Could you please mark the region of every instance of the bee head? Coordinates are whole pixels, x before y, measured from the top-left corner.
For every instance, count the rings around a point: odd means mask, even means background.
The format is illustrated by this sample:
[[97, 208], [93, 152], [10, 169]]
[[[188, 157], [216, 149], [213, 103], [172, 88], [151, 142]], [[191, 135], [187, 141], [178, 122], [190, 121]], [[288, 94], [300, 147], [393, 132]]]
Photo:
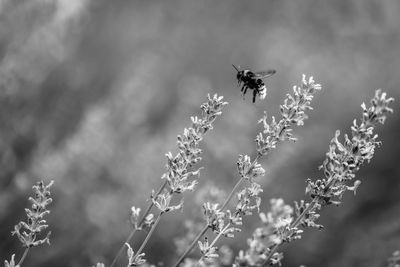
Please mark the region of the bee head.
[[237, 79], [240, 80], [242, 80], [240, 79], [244, 76], [243, 71], [240, 71], [240, 67], [238, 67], [233, 64], [232, 65], [237, 72]]
[[244, 71], [238, 71], [237, 75], [237, 79], [240, 80], [244, 77]]

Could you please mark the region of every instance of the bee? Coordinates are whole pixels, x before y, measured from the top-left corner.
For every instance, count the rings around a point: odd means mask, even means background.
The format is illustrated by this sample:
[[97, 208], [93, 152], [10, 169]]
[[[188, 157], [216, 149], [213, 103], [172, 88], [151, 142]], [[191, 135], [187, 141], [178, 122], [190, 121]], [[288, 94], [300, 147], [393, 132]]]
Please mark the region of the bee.
[[253, 103], [255, 103], [256, 96], [259, 95], [260, 99], [264, 99], [266, 97], [267, 89], [262, 79], [264, 79], [276, 73], [276, 70], [271, 69], [271, 70], [257, 72], [253, 72], [249, 70], [240, 70], [239, 68], [232, 64], [232, 65], [235, 69], [237, 72], [238, 87], [242, 85], [241, 91], [244, 97], [247, 91], [247, 89], [249, 89], [253, 90]]

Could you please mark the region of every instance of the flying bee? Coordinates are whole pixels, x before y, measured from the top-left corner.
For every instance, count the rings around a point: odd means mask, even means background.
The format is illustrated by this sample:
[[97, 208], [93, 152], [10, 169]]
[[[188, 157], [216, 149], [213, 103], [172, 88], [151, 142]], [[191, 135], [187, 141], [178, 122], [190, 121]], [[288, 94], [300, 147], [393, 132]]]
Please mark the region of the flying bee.
[[256, 96], [259, 95], [260, 99], [264, 99], [266, 97], [267, 89], [262, 79], [264, 79], [276, 73], [276, 70], [272, 70], [256, 72], [253, 72], [249, 70], [240, 70], [239, 68], [232, 64], [232, 65], [235, 69], [237, 72], [238, 87], [242, 85], [241, 91], [244, 97], [247, 91], [247, 89], [249, 89], [253, 90], [253, 103], [255, 103]]

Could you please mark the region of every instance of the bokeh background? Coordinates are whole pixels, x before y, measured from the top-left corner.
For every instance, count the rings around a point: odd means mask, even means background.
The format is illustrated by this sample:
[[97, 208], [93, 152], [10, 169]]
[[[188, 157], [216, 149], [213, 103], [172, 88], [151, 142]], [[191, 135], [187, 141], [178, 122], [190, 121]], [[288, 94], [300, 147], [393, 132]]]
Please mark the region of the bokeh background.
[[[321, 163], [336, 128], [348, 133], [353, 119], [360, 116], [360, 103], [369, 101], [378, 87], [399, 100], [393, 104], [395, 112], [377, 131], [383, 144], [370, 164], [363, 167], [357, 177], [363, 181], [356, 197], [347, 194], [341, 207], [329, 207], [323, 211], [320, 222], [326, 227], [323, 231], [307, 230], [303, 239], [284, 247], [284, 266], [385, 266], [385, 260], [393, 251], [400, 248], [400, 175], [399, 171], [400, 71], [400, 2], [396, 0], [380, 1], [331, 1], [311, 0], [217, 1], [195, 0], [190, 1], [84, 0], [0, 0], [0, 260], [9, 259], [13, 252], [20, 258], [22, 250], [17, 239], [10, 234], [14, 224], [25, 218], [24, 211], [31, 186], [38, 180], [54, 180], [52, 212], [47, 218], [52, 232], [52, 245], [31, 249], [24, 266], [90, 266], [99, 261], [110, 262], [130, 230], [128, 218], [131, 205], [145, 207], [152, 189], [158, 188], [165, 163], [165, 152], [176, 152], [176, 135], [189, 125], [191, 115], [199, 115], [199, 107], [208, 93], [219, 93], [230, 103], [202, 144], [204, 151], [199, 189], [210, 184], [229, 191], [238, 178], [235, 165], [239, 154], [255, 154], [254, 137], [261, 128], [256, 123], [265, 110], [271, 115], [278, 115], [279, 105], [294, 85], [300, 83], [302, 73], [312, 75], [323, 87], [313, 103], [314, 109], [304, 127], [294, 129], [299, 142], [282, 144], [269, 156], [261, 161], [268, 173], [260, 183], [264, 186], [262, 210], [268, 212], [268, 199], [281, 196], [288, 203], [304, 198], [305, 179], [322, 177], [317, 168]], [[151, 263], [163, 261], [168, 267], [176, 257], [173, 239], [183, 234], [184, 220], [202, 212], [194, 193], [186, 195], [184, 212], [166, 216], [145, 251]], [[269, 89], [267, 99], [252, 105], [250, 95], [242, 100], [231, 63], [255, 70], [274, 68], [278, 73], [266, 81]], [[235, 251], [246, 248], [246, 240], [260, 222], [257, 216], [246, 219], [244, 229], [235, 240], [222, 240]], [[135, 250], [144, 235], [137, 235]], [[126, 266], [126, 261], [121, 261], [119, 266]]]

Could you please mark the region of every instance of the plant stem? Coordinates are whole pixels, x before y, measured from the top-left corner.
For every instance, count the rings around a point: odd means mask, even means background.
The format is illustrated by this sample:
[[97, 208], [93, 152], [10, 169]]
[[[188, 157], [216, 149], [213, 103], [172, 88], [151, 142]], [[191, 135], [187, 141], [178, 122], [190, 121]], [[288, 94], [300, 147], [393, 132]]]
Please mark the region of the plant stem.
[[193, 248], [197, 243], [197, 242], [207, 231], [209, 227], [206, 225], [196, 237], [192, 242], [188, 248], [186, 250], [181, 256], [175, 264], [174, 267], [178, 267], [179, 265], [184, 259], [187, 255]]
[[[211, 249], [214, 245], [225, 231], [229, 228], [230, 224], [229, 222], [223, 229], [223, 230], [219, 232], [219, 234], [215, 237], [213, 241], [208, 247], [210, 248], [211, 246]], [[198, 260], [197, 264], [200, 264], [200, 262], [203, 258], [203, 256]]]
[[[129, 235], [122, 246], [120, 248], [118, 252], [112, 262], [110, 266], [110, 267], [114, 267], [118, 259], [121, 255], [124, 250], [125, 246], [125, 243], [129, 243], [133, 237], [136, 232], [137, 232], [137, 228], [134, 228], [130, 233]], [[142, 228], [141, 227], [154, 204], [151, 202], [148, 206], [140, 221], [138, 225], [138, 228]], [[156, 196], [158, 196], [165, 187], [167, 184], [167, 180], [166, 180], [156, 193]]]
[[224, 210], [229, 203], [233, 196], [236, 191], [239, 187], [243, 181], [244, 180], [242, 176], [238, 181], [233, 188], [225, 201], [221, 207], [221, 210]]
[[[312, 200], [312, 201], [304, 210], [296, 219], [290, 226], [290, 228], [293, 228], [298, 227], [302, 220], [310, 210], [314, 208], [319, 199], [319, 197], [317, 197]], [[280, 244], [275, 244], [269, 252], [267, 257], [263, 262], [261, 266], [265, 266], [269, 261], [278, 248]]]
[[[225, 201], [222, 206], [221, 209], [223, 211], [229, 203], [234, 194], [244, 180], [245, 180], [244, 177], [241, 177], [237, 183], [235, 184], [234, 188], [233, 188]], [[248, 170], [245, 174], [244, 176], [246, 176], [248, 175], [250, 171], [254, 166], [257, 162], [257, 160], [262, 156], [259, 154], [258, 153], [256, 157], [253, 161], [250, 166]]]
[[151, 228], [145, 239], [136, 253], [136, 256], [140, 254], [146, 245], [151, 236], [156, 228], [160, 220], [161, 216], [164, 213], [159, 213], [159, 215], [158, 215], [156, 220], [154, 224]]
[[[178, 267], [179, 265], [190, 252], [197, 243], [200, 238], [206, 233], [209, 227], [207, 224], [196, 237], [192, 242], [188, 248], [186, 250], [180, 257], [174, 266]], [[242, 176], [238, 181], [233, 188], [225, 201], [221, 207], [221, 211], [222, 211], [226, 208], [233, 196], [236, 191], [244, 180], [246, 180]], [[247, 176], [251, 170], [257, 162], [257, 161], [261, 156], [262, 155], [258, 153], [256, 157], [252, 163], [251, 164], [248, 170], [245, 174], [244, 176]]]
[[28, 246], [27, 249], [26, 247], [22, 256], [17, 265], [20, 266], [21, 266], [28, 253], [30, 248]]
[[[290, 228], [293, 228], [298, 227], [302, 220], [310, 210], [312, 210], [315, 206], [321, 199], [321, 197], [317, 196], [310, 203], [304, 210], [296, 219], [290, 226]], [[278, 248], [280, 244], [276, 244], [268, 253], [268, 257], [266, 258], [262, 264], [262, 266], [263, 266], [268, 263], [268, 262], [271, 258]], [[328, 179], [328, 183], [326, 185], [324, 189], [325, 192], [328, 191], [331, 186], [337, 178], [335, 175]]]
[[217, 235], [213, 241], [209, 246], [209, 247], [213, 247], [214, 245], [225, 231], [229, 228], [230, 224], [231, 223], [228, 223], [221, 232]]

